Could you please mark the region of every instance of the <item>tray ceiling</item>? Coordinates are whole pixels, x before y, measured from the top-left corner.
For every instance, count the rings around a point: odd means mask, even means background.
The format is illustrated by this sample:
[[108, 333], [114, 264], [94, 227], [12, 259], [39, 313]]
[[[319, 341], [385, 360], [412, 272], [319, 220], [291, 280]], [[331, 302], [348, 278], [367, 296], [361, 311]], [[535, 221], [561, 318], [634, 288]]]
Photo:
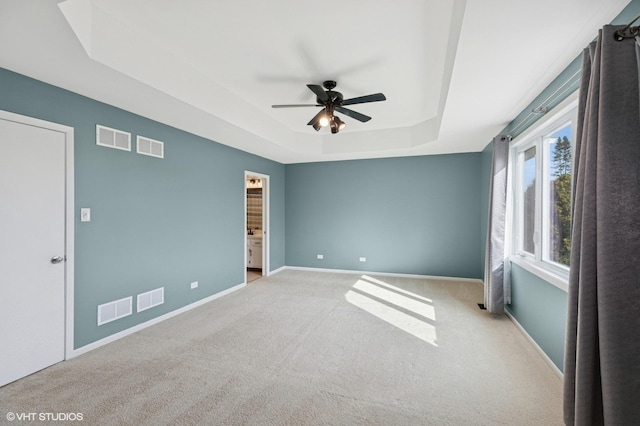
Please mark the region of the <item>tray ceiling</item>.
[[[291, 0], [253, 1], [46, 0], [37, 2], [7, 1], [0, 6], [0, 66], [22, 73], [234, 147], [286, 163], [296, 162], [479, 151], [573, 59], [604, 24], [618, 14], [629, 1], [575, 0], [531, 1], [399, 0], [378, 2], [325, 0], [320, 11], [315, 3]], [[373, 117], [367, 124], [342, 116], [348, 127], [335, 136], [327, 128], [317, 132], [305, 124], [318, 111], [314, 108], [272, 109], [271, 104], [314, 103], [315, 97], [305, 84], [319, 84], [328, 79], [336, 80], [345, 98], [383, 92], [388, 101], [358, 105], [351, 108]]]

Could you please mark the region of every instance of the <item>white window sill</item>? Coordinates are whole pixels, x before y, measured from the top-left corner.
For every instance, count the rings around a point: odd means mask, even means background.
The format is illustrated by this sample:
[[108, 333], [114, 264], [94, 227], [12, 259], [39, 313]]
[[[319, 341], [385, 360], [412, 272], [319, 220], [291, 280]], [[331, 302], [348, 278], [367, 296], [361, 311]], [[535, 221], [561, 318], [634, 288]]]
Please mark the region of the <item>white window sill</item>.
[[568, 274], [561, 274], [550, 270], [526, 258], [516, 255], [509, 257], [510, 261], [521, 267], [529, 272], [546, 281], [558, 288], [568, 293]]

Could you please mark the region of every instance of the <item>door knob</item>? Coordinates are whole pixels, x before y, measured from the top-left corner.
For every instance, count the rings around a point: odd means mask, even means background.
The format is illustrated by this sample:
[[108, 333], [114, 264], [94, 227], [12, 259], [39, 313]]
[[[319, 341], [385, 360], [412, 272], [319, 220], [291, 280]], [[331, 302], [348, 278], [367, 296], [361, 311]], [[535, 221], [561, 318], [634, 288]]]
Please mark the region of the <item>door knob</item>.
[[65, 258], [60, 256], [56, 256], [51, 258], [51, 263], [53, 264], [57, 264], [62, 262], [66, 259]]

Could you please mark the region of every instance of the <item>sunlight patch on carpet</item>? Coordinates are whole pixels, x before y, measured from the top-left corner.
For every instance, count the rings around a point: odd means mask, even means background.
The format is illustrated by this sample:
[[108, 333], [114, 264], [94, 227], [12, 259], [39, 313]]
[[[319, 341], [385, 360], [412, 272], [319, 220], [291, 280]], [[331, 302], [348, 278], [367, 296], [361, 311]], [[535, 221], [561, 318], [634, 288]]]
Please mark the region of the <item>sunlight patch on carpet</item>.
[[[428, 322], [435, 322], [435, 311], [431, 300], [398, 288], [367, 276], [362, 276], [345, 295], [345, 299], [351, 304], [408, 333], [432, 345], [437, 347], [436, 327]], [[415, 317], [406, 312], [416, 313]], [[431, 302], [426, 303], [417, 298]]]

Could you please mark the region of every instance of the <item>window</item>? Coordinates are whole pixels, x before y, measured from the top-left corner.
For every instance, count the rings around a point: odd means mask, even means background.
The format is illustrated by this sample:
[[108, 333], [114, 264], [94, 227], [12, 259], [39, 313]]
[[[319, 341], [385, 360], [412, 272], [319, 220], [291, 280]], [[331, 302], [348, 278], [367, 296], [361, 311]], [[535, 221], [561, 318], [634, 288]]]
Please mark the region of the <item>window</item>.
[[522, 244], [521, 249], [525, 252], [531, 254], [535, 254], [535, 228], [536, 198], [535, 194], [536, 186], [536, 147], [534, 146], [519, 154], [522, 158], [521, 187], [522, 208], [521, 211], [522, 219], [521, 238]]
[[511, 210], [511, 227], [512, 255], [511, 260], [548, 281], [562, 288], [567, 289], [570, 253], [571, 199], [574, 126], [577, 112], [576, 101], [570, 101], [555, 114], [551, 112], [514, 141], [511, 150], [511, 199], [509, 203]]
[[570, 122], [544, 138], [545, 148], [547, 152], [546, 173], [548, 181], [544, 217], [547, 221], [546, 234], [547, 239], [545, 255], [545, 260], [569, 266], [571, 222], [572, 142], [572, 123]]

